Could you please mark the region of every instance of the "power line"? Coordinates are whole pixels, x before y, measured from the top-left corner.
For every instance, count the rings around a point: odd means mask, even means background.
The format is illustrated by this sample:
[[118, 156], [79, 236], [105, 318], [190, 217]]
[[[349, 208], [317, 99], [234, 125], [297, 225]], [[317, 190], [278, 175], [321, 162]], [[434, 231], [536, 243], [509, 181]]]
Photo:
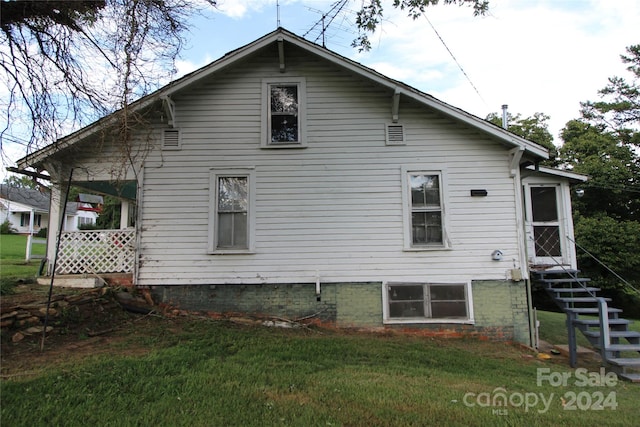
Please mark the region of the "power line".
[[451, 57], [454, 61], [469, 83], [487, 108], [489, 107], [487, 103], [482, 96], [479, 91], [465, 71], [445, 42], [425, 13], [423, 12], [422, 14], [425, 18], [441, 42]]

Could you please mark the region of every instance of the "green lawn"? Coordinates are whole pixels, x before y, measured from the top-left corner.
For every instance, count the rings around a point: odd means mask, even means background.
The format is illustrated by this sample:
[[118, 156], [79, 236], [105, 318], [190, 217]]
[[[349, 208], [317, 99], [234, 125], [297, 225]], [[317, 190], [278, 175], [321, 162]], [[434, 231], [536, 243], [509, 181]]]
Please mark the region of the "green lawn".
[[[329, 331], [285, 330], [241, 326], [225, 322], [205, 320], [185, 321], [178, 327], [172, 320], [150, 318], [135, 325], [137, 334], [125, 329], [119, 333], [123, 340], [114, 345], [108, 354], [88, 356], [80, 361], [70, 353], [68, 362], [52, 366], [42, 366], [30, 375], [7, 375], [0, 384], [2, 425], [146, 425], [169, 426], [431, 426], [534, 426], [637, 425], [637, 406], [640, 399], [640, 385], [618, 382], [614, 385], [581, 386], [577, 371], [567, 368], [566, 359], [538, 360], [526, 349], [506, 344], [467, 340], [442, 340], [411, 336], [360, 334]], [[568, 376], [567, 386], [551, 386], [547, 380], [537, 385], [538, 370], [547, 368], [547, 374]], [[140, 345], [150, 350], [142, 355], [125, 355]], [[505, 395], [511, 405], [501, 406], [493, 398]], [[589, 367], [587, 372], [596, 376], [597, 367]]]
[[[566, 315], [563, 313], [559, 313], [543, 311], [537, 311], [537, 316], [540, 323], [540, 339], [548, 342], [551, 344], [567, 344], [568, 341], [566, 325]], [[583, 346], [590, 347], [590, 345], [586, 338], [577, 330], [577, 344]], [[640, 321], [633, 319], [629, 329], [640, 332]], [[626, 318], [623, 312], [621, 316]], [[590, 316], [584, 316], [588, 318]]]
[[[134, 319], [102, 338], [100, 350], [81, 357], [65, 347], [50, 349], [33, 364], [8, 367], [3, 358], [0, 386], [0, 422], [5, 426], [84, 425], [235, 426], [534, 426], [637, 425], [640, 385], [615, 381], [615, 385], [580, 384], [579, 372], [569, 368], [566, 359], [556, 355], [550, 360], [538, 360], [531, 351], [515, 345], [469, 340], [444, 340], [393, 334], [374, 334], [247, 327], [221, 321], [173, 319], [150, 317]], [[25, 237], [1, 235], [0, 240], [3, 281], [9, 267], [23, 262]], [[542, 338], [553, 343], [567, 343], [563, 314], [539, 312]], [[3, 347], [15, 345], [27, 354], [38, 351], [37, 344], [11, 343], [8, 335], [3, 337]], [[581, 360], [577, 361], [587, 374], [599, 378], [598, 365]], [[538, 381], [544, 371], [546, 376], [567, 377], [566, 385], [554, 386], [547, 380]], [[24, 274], [35, 275], [39, 263], [31, 262]], [[507, 406], [500, 406], [500, 397], [507, 399]], [[636, 321], [633, 329], [640, 330]]]
[[[2, 234], [0, 237], [0, 288], [3, 293], [9, 292], [13, 284], [19, 280], [33, 280], [38, 272], [40, 260], [33, 260], [29, 263], [25, 262], [25, 255], [27, 240], [27, 236], [17, 235], [8, 235]], [[41, 244], [37, 244], [33, 246], [33, 253], [37, 255], [44, 255], [46, 251], [45, 245]]]

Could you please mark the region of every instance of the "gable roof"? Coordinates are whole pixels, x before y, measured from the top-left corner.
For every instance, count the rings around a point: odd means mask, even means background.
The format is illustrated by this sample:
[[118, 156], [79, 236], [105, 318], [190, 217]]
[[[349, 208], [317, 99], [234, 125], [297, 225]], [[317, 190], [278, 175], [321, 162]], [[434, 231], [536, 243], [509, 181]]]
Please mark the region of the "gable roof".
[[[168, 84], [162, 88], [130, 104], [129, 108], [133, 111], [142, 109], [161, 99], [165, 99], [195, 83], [225, 68], [273, 43], [290, 43], [335, 64], [391, 90], [395, 93], [407, 97], [425, 105], [443, 114], [468, 125], [496, 139], [509, 147], [523, 150], [530, 155], [542, 159], [548, 159], [548, 150], [540, 145], [520, 137], [498, 126], [451, 105], [406, 84], [383, 75], [374, 70], [323, 47], [302, 38], [282, 28], [278, 29], [246, 45], [227, 53], [219, 59]], [[115, 112], [21, 159], [17, 163], [20, 169], [38, 164], [51, 155], [62, 149], [67, 148], [91, 135], [103, 126], [115, 121]]]
[[[32, 208], [38, 213], [48, 213], [50, 205], [50, 194], [48, 191], [42, 192], [36, 189], [14, 187], [4, 184], [0, 184], [0, 198], [5, 200]], [[65, 216], [75, 216], [80, 209], [82, 203], [78, 202], [67, 202]], [[20, 212], [20, 210], [15, 211]]]
[[50, 197], [49, 193], [43, 193], [36, 189], [26, 188], [20, 188], [14, 187], [4, 184], [0, 184], [0, 198], [16, 203], [32, 207], [34, 209], [40, 212], [49, 212], [49, 201]]

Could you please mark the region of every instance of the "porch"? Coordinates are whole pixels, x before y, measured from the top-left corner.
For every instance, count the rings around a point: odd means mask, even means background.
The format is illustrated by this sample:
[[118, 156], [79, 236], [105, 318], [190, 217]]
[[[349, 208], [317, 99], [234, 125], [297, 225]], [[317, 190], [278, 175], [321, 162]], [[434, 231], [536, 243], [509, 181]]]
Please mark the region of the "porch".
[[[60, 243], [55, 268], [54, 285], [68, 287], [97, 287], [109, 283], [131, 285], [135, 266], [135, 246], [136, 234], [134, 228], [117, 230], [105, 230], [63, 231], [60, 236]], [[40, 277], [38, 281], [43, 284], [50, 284], [51, 276], [46, 277]]]

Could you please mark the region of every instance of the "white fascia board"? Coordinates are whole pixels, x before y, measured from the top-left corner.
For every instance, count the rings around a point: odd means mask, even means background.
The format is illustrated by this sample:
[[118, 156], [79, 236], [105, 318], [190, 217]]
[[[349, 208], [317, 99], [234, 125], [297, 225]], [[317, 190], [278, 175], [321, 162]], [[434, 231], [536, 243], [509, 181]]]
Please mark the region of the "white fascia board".
[[567, 170], [557, 169], [539, 166], [537, 169], [533, 166], [528, 166], [527, 169], [532, 171], [550, 175], [557, 176], [565, 178], [579, 182], [584, 182], [588, 181], [589, 177], [585, 175], [572, 172]]

